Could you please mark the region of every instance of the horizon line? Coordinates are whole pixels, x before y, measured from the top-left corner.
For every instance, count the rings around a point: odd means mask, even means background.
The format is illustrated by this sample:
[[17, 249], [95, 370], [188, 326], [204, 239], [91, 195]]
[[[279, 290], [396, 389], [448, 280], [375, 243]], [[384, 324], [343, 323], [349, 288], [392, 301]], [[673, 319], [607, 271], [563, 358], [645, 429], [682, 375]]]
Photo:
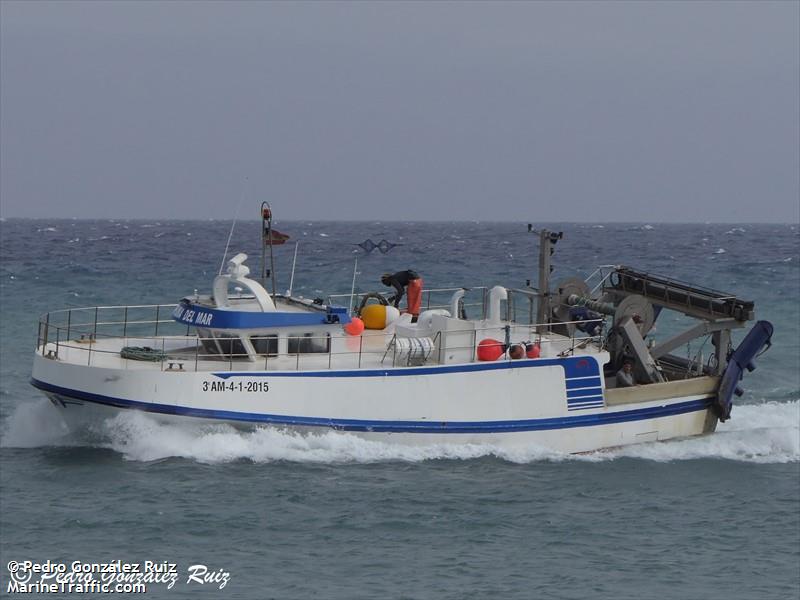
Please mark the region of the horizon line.
[[[474, 219], [456, 220], [437, 219], [421, 220], [373, 219], [323, 219], [293, 218], [291, 219], [274, 219], [275, 223], [290, 223], [299, 222], [322, 223], [401, 223], [405, 224], [424, 223], [439, 223], [472, 224], [486, 223], [503, 224], [524, 223], [600, 225], [644, 225], [648, 224], [669, 225], [800, 225], [800, 218], [796, 221], [658, 221], [654, 220], [644, 221], [588, 221], [542, 220], [538, 221], [526, 220], [478, 220]], [[230, 222], [234, 219], [225, 218], [185, 219], [170, 217], [165, 218], [149, 217], [34, 217], [0, 216], [0, 223], [11, 221], [96, 221], [112, 222], [125, 221], [135, 221], [150, 222], [154, 221], [203, 223], [216, 222]], [[261, 219], [246, 218], [248, 219], [235, 219], [237, 222], [245, 222], [260, 223]]]

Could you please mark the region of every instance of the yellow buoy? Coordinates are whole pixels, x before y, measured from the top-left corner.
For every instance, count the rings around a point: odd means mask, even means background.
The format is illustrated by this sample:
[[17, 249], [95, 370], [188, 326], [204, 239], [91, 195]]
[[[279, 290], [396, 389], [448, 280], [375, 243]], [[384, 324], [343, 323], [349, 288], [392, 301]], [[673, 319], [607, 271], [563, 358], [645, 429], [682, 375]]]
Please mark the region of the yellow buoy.
[[366, 329], [373, 330], [382, 330], [386, 325], [386, 306], [379, 304], [367, 304], [361, 311], [360, 317], [363, 322]]

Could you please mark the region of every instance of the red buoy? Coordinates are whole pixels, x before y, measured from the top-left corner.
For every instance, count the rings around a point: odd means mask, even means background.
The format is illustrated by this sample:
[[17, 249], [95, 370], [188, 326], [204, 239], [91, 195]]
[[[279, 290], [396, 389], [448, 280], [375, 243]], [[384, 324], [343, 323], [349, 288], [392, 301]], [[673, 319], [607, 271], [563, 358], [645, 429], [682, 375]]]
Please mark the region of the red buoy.
[[526, 354], [527, 358], [539, 358], [541, 353], [541, 348], [539, 343], [526, 343]]
[[500, 341], [489, 338], [479, 341], [477, 348], [477, 358], [481, 361], [494, 361], [504, 354], [505, 350], [505, 345]]
[[351, 336], [356, 336], [361, 335], [365, 328], [365, 324], [360, 318], [356, 317], [352, 317], [349, 323], [345, 324], [343, 328], [346, 333]]

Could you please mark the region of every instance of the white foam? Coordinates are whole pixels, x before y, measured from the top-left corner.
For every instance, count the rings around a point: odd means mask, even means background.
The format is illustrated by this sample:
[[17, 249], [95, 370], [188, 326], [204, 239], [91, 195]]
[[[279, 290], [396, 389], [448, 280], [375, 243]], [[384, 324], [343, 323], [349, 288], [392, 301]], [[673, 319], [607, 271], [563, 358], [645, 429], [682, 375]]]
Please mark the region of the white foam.
[[787, 463], [800, 461], [800, 401], [785, 402], [770, 402], [759, 405], [748, 405], [734, 406], [731, 420], [718, 425], [716, 434], [672, 441], [630, 446], [600, 453], [608, 458], [633, 457], [663, 462], [698, 459], [724, 459], [760, 463]]
[[722, 254], [726, 253], [726, 250], [723, 248], [719, 248], [713, 253], [718, 254]]
[[67, 426], [61, 418], [59, 413], [46, 398], [40, 398], [34, 401], [22, 403], [16, 409], [5, 421], [0, 436], [0, 446], [4, 447], [25, 448], [71, 445], [71, 434]]
[[758, 405], [735, 406], [732, 420], [718, 426], [716, 434], [686, 439], [637, 445], [580, 455], [567, 455], [532, 445], [507, 450], [488, 444], [442, 444], [415, 446], [365, 440], [354, 435], [340, 432], [302, 434], [266, 427], [244, 432], [228, 425], [212, 425], [193, 422], [165, 424], [146, 414], [132, 411], [121, 413], [86, 432], [68, 434], [55, 409], [45, 400], [20, 406], [7, 422], [2, 440], [4, 447], [73, 446], [77, 445], [110, 448], [132, 461], [150, 461], [178, 457], [205, 463], [222, 463], [241, 460], [259, 462], [285, 461], [307, 463], [370, 463], [394, 461], [417, 462], [440, 459], [467, 460], [490, 456], [520, 464], [545, 461], [554, 462], [569, 460], [596, 462], [628, 458], [665, 462], [700, 459], [718, 459], [762, 463], [800, 462], [800, 401], [766, 403]]
[[173, 457], [180, 457], [211, 463], [245, 460], [256, 462], [284, 461], [318, 463], [368, 463], [390, 461], [403, 461], [416, 462], [438, 458], [468, 459], [490, 454], [490, 448], [478, 445], [414, 447], [364, 440], [354, 435], [332, 432], [305, 435], [266, 427], [248, 431], [241, 431], [226, 425], [164, 425], [141, 413], [123, 413], [105, 423], [106, 432], [111, 437], [109, 447], [121, 453], [129, 460], [150, 461]]

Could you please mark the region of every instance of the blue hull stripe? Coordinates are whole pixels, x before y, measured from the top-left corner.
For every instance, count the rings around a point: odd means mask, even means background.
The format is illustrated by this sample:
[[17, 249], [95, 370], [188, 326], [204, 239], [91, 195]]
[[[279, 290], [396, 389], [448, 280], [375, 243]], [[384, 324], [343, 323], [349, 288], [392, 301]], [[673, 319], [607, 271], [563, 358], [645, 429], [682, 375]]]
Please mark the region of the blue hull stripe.
[[569, 406], [586, 404], [589, 403], [596, 403], [598, 402], [603, 403], [603, 395], [595, 395], [593, 396], [585, 397], [578, 399], [568, 401]]
[[70, 398], [118, 408], [135, 409], [156, 413], [281, 426], [300, 426], [332, 428], [337, 430], [367, 432], [442, 434], [459, 433], [508, 433], [543, 430], [553, 430], [604, 425], [670, 416], [706, 410], [711, 406], [711, 398], [680, 402], [668, 405], [622, 411], [549, 418], [508, 421], [456, 421], [444, 422], [398, 421], [339, 419], [237, 412], [176, 406], [120, 399], [56, 386], [31, 378], [32, 385], [44, 391]]
[[574, 410], [591, 408], [602, 407], [604, 404], [602, 400], [594, 400], [590, 402], [578, 403], [570, 403], [568, 406], [568, 410]]
[[592, 388], [601, 386], [601, 381], [599, 377], [589, 377], [591, 378], [571, 379], [566, 379], [566, 389], [569, 390], [592, 387]]
[[584, 390], [567, 391], [567, 397], [569, 400], [592, 396], [602, 396], [602, 390], [599, 388], [592, 388]]
[[425, 367], [389, 367], [385, 369], [325, 370], [317, 371], [291, 371], [275, 372], [271, 371], [217, 372], [211, 374], [222, 379], [241, 377], [312, 377], [316, 378], [367, 377], [408, 377], [428, 375], [532, 368], [546, 366], [562, 366], [567, 379], [578, 378], [582, 380], [576, 387], [586, 387], [593, 378], [599, 382], [599, 370], [597, 361], [592, 357], [577, 356], [551, 359], [536, 359], [506, 360], [498, 362], [482, 362], [466, 364]]

